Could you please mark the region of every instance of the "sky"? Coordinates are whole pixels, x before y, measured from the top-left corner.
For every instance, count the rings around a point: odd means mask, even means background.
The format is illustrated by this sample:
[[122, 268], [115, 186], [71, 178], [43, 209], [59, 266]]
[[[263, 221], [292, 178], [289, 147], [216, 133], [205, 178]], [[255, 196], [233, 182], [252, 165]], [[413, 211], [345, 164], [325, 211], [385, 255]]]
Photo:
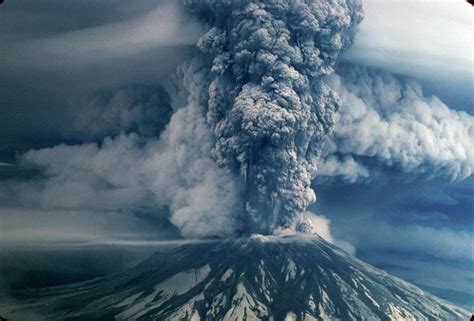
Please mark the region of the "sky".
[[[67, 266], [77, 265], [77, 249], [81, 248], [80, 260], [97, 263], [95, 270], [115, 270], [97, 256], [97, 248], [113, 246], [110, 256], [121, 267], [128, 266], [117, 253], [130, 253], [130, 246], [140, 253], [149, 253], [149, 248], [171, 240], [181, 239], [187, 225], [176, 217], [170, 221], [168, 203], [178, 202], [160, 189], [163, 181], [174, 192], [168, 176], [148, 183], [149, 172], [175, 174], [166, 155], [173, 155], [169, 148], [150, 165], [150, 153], [164, 143], [155, 139], [163, 132], [175, 112], [176, 89], [169, 77], [181, 62], [193, 55], [204, 28], [174, 1], [153, 0], [126, 2], [116, 0], [96, 1], [71, 0], [67, 6], [55, 0], [29, 1], [5, 1], [0, 9], [0, 59], [0, 247], [10, 263], [0, 271], [6, 273], [26, 261], [31, 271], [23, 266], [24, 275], [45, 269], [37, 253], [50, 253], [58, 246], [69, 255], [52, 255]], [[341, 97], [343, 111], [318, 165], [320, 172], [312, 181], [318, 201], [308, 209], [317, 216], [318, 231], [358, 257], [454, 302], [474, 308], [474, 278], [470, 269], [474, 260], [473, 237], [474, 180], [472, 176], [474, 123], [473, 118], [472, 47], [473, 9], [463, 1], [368, 1], [363, 1], [365, 16], [353, 44], [340, 58], [335, 72], [326, 81]], [[218, 199], [225, 199], [229, 207], [234, 200], [213, 192], [216, 187], [210, 181], [206, 191], [193, 189], [193, 197], [210, 199], [209, 204], [220, 204]], [[179, 133], [171, 133], [169, 141], [186, 139]], [[228, 226], [230, 222], [217, 220], [218, 226]], [[82, 271], [76, 272], [84, 277], [95, 274]], [[165, 197], [156, 201], [156, 189]], [[16, 279], [6, 286], [23, 284]], [[209, 170], [200, 175], [220, 173]], [[185, 180], [197, 172], [190, 171]], [[210, 221], [223, 216], [210, 216]]]

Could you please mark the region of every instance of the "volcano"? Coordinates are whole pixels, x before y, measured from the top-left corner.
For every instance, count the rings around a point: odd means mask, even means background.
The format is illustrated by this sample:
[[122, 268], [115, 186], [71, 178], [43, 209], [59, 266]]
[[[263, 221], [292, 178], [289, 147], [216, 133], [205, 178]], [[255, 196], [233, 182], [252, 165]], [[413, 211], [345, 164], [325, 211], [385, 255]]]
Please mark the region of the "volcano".
[[13, 320], [32, 320], [28, 316], [34, 315], [36, 320], [157, 320], [374, 320], [469, 320], [468, 312], [363, 262], [317, 236], [258, 236], [246, 238], [208, 241], [183, 245], [170, 250], [158, 252], [128, 271], [80, 283], [23, 292], [20, 304], [5, 303], [0, 305], [0, 311]]

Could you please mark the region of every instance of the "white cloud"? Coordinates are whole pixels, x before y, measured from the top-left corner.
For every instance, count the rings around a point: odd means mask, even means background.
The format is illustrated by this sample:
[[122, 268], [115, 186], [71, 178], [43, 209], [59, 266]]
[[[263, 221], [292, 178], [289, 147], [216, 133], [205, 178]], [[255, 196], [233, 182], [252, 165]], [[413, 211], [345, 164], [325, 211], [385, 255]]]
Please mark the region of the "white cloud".
[[[48, 97], [47, 104], [58, 104], [58, 97], [67, 100], [74, 96], [81, 97], [98, 89], [137, 84], [155, 84], [173, 72], [178, 64], [190, 54], [201, 32], [201, 25], [185, 13], [180, 1], [166, 0], [141, 1], [122, 3], [105, 1], [100, 4], [78, 1], [64, 8], [53, 3], [39, 3], [32, 7], [27, 4], [19, 3], [17, 8], [2, 10], [2, 18], [7, 19], [1, 29], [2, 55], [0, 62], [1, 81], [6, 85], [23, 88], [25, 97], [33, 94], [36, 99], [28, 110], [35, 111], [37, 99], [43, 96]], [[23, 31], [31, 35], [23, 36]], [[23, 24], [15, 22], [25, 20]], [[11, 37], [2, 35], [11, 33]], [[42, 109], [52, 107], [45, 105]], [[50, 119], [45, 117], [46, 123]]]
[[471, 5], [464, 1], [451, 0], [439, 1], [413, 0], [393, 0], [389, 1], [373, 0], [363, 0], [365, 16], [354, 44], [343, 59], [356, 63], [386, 69], [390, 71], [423, 78], [461, 78], [469, 81], [471, 77], [473, 58], [472, 52], [473, 12]]
[[4, 189], [8, 187], [23, 204], [43, 208], [108, 209], [119, 210], [149, 203], [150, 193], [146, 186], [146, 177], [143, 172], [144, 159], [147, 154], [147, 149], [141, 149], [142, 142], [137, 135], [132, 134], [128, 136], [122, 134], [114, 139], [106, 138], [100, 146], [94, 143], [73, 146], [61, 145], [50, 148], [29, 151], [20, 157], [20, 167], [25, 168], [37, 168], [43, 171], [45, 179], [10, 185], [6, 185]]
[[464, 112], [452, 110], [436, 97], [425, 97], [419, 85], [412, 81], [400, 79], [393, 75], [360, 67], [349, 67], [340, 75], [332, 76], [329, 81], [342, 100], [342, 104], [331, 142], [326, 145], [326, 154], [320, 161], [321, 176], [337, 176], [351, 182], [368, 177], [368, 166], [364, 166], [364, 159], [375, 160], [380, 164], [410, 175], [420, 175], [426, 178], [444, 177], [452, 180], [468, 178], [474, 172], [474, 117]]
[[355, 161], [352, 156], [348, 155], [343, 156], [342, 159], [340, 159], [334, 155], [329, 155], [328, 157], [322, 158], [318, 164], [318, 169], [317, 174], [318, 178], [326, 178], [336, 177], [343, 180], [348, 182], [353, 183], [361, 181], [370, 177], [369, 169]]
[[53, 36], [31, 39], [11, 44], [7, 52], [6, 59], [9, 64], [29, 65], [40, 60], [43, 65], [52, 66], [64, 66], [65, 60], [69, 64], [78, 64], [82, 65], [105, 61], [118, 58], [126, 58], [154, 48], [195, 44], [200, 33], [201, 29], [200, 25], [185, 15], [179, 3], [174, 1], [166, 1], [155, 8], [138, 17], [128, 20], [110, 23], [62, 33]]

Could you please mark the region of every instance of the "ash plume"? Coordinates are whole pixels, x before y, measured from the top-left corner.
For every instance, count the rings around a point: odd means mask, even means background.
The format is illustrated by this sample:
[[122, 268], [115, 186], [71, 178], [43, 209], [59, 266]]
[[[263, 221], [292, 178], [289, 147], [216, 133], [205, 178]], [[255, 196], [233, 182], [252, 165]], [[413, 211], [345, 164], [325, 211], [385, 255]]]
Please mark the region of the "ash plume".
[[[96, 133], [120, 133], [103, 138], [102, 142], [77, 145], [60, 145], [45, 149], [28, 151], [19, 158], [19, 167], [40, 169], [43, 174], [35, 183], [16, 182], [0, 188], [0, 195], [14, 196], [27, 206], [48, 209], [91, 209], [127, 211], [132, 212], [143, 207], [156, 209], [156, 215], [163, 215], [178, 228], [182, 236], [189, 238], [257, 233], [268, 234], [284, 230], [314, 231], [306, 208], [317, 199], [310, 183], [317, 169], [317, 160], [326, 137], [333, 127], [341, 100], [322, 78], [331, 74], [339, 53], [351, 44], [357, 25], [362, 20], [362, 7], [359, 0], [275, 0], [263, 1], [237, 0], [185, 1], [185, 8], [202, 22], [206, 31], [200, 38], [193, 56], [181, 64], [166, 86], [167, 95], [159, 96], [160, 103], [153, 109], [148, 103], [151, 97], [127, 93], [116, 98], [126, 106], [118, 111], [107, 103], [90, 116], [100, 118], [107, 129]], [[149, 127], [150, 111], [157, 119], [170, 111], [169, 121], [158, 137], [129, 131]], [[123, 120], [120, 131], [115, 127], [117, 120]], [[89, 130], [90, 117], [81, 126]]]
[[207, 105], [207, 122], [212, 127], [215, 138], [212, 154], [218, 165], [239, 175], [247, 230], [251, 232], [270, 233], [277, 227], [292, 228], [304, 231], [310, 230], [308, 223], [303, 220], [303, 214], [308, 206], [317, 199], [311, 187], [311, 180], [317, 168], [316, 164], [323, 142], [335, 123], [335, 113], [339, 106], [339, 100], [334, 92], [322, 81], [321, 77], [332, 73], [334, 64], [341, 50], [351, 44], [356, 26], [362, 19], [361, 3], [357, 0], [311, 1], [288, 1], [284, 0], [264, 1], [191, 1], [186, 1], [186, 6], [210, 27], [199, 40], [198, 45], [210, 68], [210, 83], [208, 88], [201, 88], [209, 94]]

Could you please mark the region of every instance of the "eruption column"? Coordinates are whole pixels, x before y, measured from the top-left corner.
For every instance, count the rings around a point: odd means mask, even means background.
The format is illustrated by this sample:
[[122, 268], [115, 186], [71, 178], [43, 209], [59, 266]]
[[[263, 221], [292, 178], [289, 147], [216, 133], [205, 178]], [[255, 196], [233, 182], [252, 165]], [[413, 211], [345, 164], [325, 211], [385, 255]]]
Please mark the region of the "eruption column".
[[218, 165], [240, 176], [245, 215], [248, 232], [271, 233], [277, 228], [292, 228], [305, 231], [308, 227], [302, 216], [308, 206], [317, 199], [311, 187], [311, 179], [317, 169], [316, 165], [323, 141], [335, 123], [335, 113], [340, 103], [334, 92], [322, 81], [322, 77], [333, 72], [333, 67], [340, 52], [352, 42], [356, 25], [362, 20], [362, 8], [359, 0], [275, 0], [261, 1], [239, 0], [186, 0], [186, 6], [208, 26], [208, 31], [200, 38], [198, 45], [210, 69], [210, 82], [208, 87], [207, 120], [213, 131], [215, 138], [212, 154]]

